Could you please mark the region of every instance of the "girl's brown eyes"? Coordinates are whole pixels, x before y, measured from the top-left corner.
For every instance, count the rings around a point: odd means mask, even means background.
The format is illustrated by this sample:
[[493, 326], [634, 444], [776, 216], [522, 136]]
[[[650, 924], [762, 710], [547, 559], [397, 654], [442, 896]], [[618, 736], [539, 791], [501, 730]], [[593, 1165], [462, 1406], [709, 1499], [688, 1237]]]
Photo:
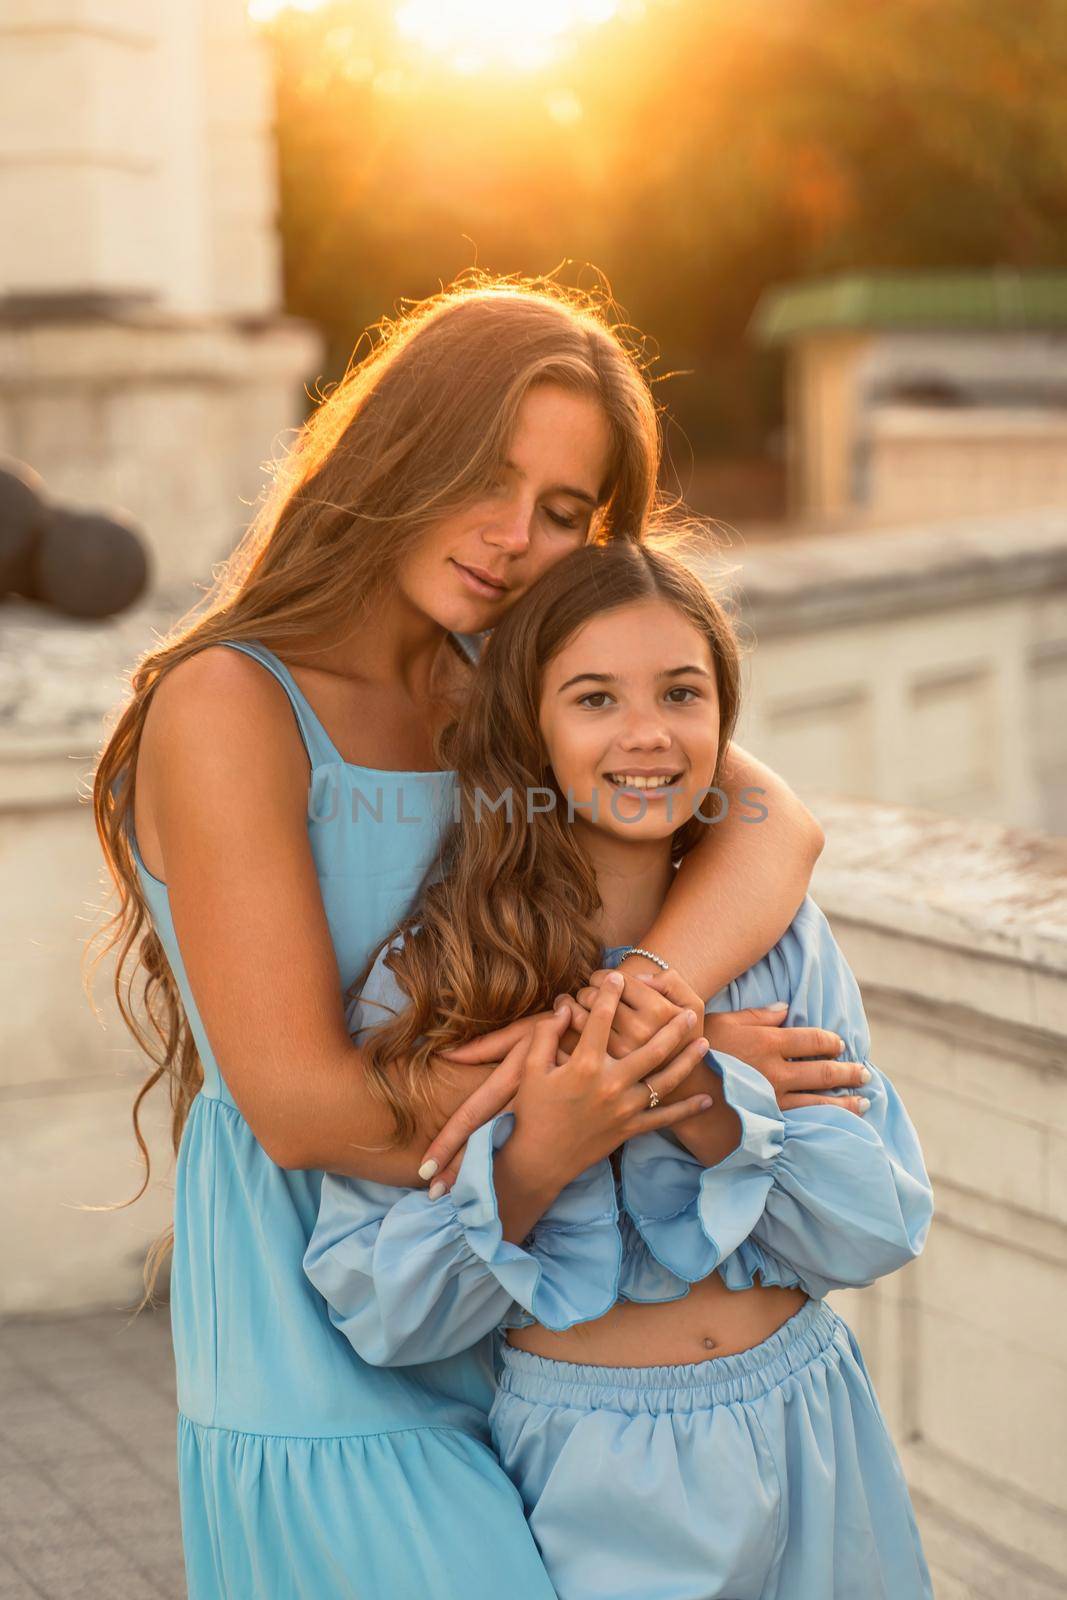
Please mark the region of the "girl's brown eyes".
[[[691, 704], [693, 699], [700, 699], [700, 694], [698, 690], [682, 685], [676, 685], [667, 691], [669, 703], [676, 705], [686, 705]], [[604, 701], [610, 698], [608, 691], [592, 691], [580, 697], [575, 703], [580, 706], [587, 706], [591, 709], [603, 709], [601, 705], [589, 705], [592, 700]], [[682, 700], [669, 700], [670, 696], [680, 694], [690, 698]]]

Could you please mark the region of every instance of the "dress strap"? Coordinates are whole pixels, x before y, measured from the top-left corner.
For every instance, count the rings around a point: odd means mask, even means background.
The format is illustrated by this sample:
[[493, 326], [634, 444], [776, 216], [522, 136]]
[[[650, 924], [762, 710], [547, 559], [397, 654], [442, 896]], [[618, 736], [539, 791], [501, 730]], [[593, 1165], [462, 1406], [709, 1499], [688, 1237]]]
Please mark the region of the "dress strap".
[[462, 652], [470, 662], [477, 665], [483, 648], [487, 640], [487, 632], [468, 634], [453, 632], [452, 637], [458, 644]]
[[345, 764], [314, 710], [284, 663], [269, 649], [257, 641], [223, 639], [217, 642], [242, 651], [257, 660], [273, 674], [285, 690], [291, 703], [312, 768], [333, 763]]

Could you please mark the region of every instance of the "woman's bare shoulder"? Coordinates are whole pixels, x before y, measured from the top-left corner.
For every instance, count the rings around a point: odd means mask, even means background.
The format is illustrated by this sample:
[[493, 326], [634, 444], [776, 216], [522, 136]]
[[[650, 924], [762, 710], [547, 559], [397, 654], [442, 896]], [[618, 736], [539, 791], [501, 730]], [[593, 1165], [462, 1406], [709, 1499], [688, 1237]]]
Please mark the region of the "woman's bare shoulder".
[[286, 692], [274, 675], [246, 653], [220, 644], [207, 645], [168, 669], [154, 690], [145, 721], [142, 748], [147, 751], [158, 745], [172, 754], [186, 752], [203, 755], [216, 750], [227, 765], [247, 759], [251, 751], [261, 752], [264, 760], [276, 756], [301, 756], [302, 744]]
[[137, 759], [134, 822], [147, 868], [164, 878], [181, 843], [207, 832], [230, 835], [253, 829], [266, 840], [304, 842], [309, 767], [301, 738], [286, 692], [269, 671], [245, 653], [220, 645], [208, 645], [169, 669], [155, 688], [146, 716]]

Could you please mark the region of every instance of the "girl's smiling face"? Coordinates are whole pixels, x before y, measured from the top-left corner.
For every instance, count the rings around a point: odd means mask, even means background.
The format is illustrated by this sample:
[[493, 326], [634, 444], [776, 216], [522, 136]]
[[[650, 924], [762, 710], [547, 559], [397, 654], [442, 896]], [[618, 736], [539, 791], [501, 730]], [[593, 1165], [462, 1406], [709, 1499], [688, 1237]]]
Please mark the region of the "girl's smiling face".
[[719, 705], [715, 667], [708, 640], [683, 613], [661, 598], [649, 598], [601, 614], [588, 621], [547, 664], [542, 685], [539, 721], [545, 747], [563, 800], [574, 808], [575, 826], [590, 826], [634, 843], [669, 838], [697, 809], [704, 791], [714, 783], [719, 749]]

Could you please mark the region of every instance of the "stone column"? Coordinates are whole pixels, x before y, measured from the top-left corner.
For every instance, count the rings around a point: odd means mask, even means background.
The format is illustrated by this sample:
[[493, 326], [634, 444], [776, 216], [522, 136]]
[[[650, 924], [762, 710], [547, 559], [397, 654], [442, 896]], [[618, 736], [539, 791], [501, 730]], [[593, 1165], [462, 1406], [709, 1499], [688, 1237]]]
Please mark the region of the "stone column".
[[240, 0], [9, 0], [0, 17], [0, 210], [6, 243], [0, 259], [0, 451], [27, 461], [62, 498], [126, 508], [144, 527], [154, 551], [156, 582], [171, 586], [206, 580], [212, 563], [227, 553], [246, 522], [276, 436], [303, 416], [303, 382], [317, 375], [319, 344], [309, 327], [283, 317], [267, 63]]

